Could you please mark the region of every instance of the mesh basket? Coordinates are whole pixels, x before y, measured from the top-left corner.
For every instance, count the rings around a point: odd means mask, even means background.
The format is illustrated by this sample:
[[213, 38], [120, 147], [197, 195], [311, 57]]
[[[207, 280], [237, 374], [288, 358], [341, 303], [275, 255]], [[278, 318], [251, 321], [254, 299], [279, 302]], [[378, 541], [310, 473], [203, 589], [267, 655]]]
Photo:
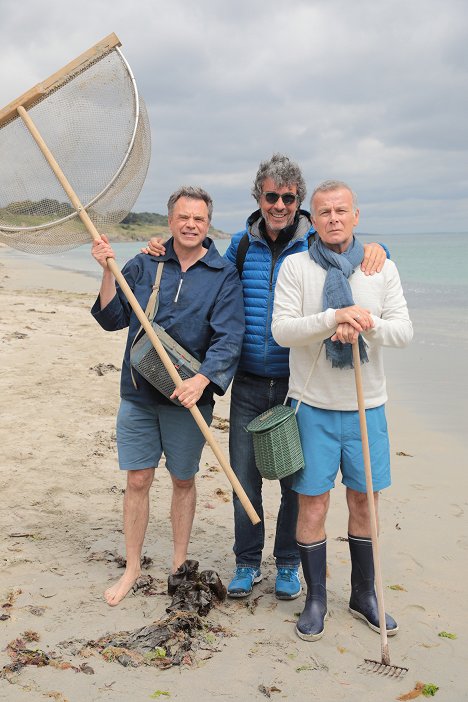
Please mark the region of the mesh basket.
[[[145, 333], [134, 345], [131, 350], [131, 364], [133, 368], [161, 393], [169, 399], [175, 388], [175, 384], [166, 369], [152, 343]], [[158, 325], [153, 323], [154, 329], [182, 380], [190, 379], [198, 372], [201, 365], [199, 361], [192, 356]], [[170, 401], [179, 406], [183, 405], [176, 399]]]
[[294, 473], [304, 467], [304, 461], [295, 412], [293, 408], [283, 405], [278, 405], [268, 410], [254, 419], [248, 424], [247, 429], [252, 435], [256, 465], [263, 478], [270, 479], [280, 479]]

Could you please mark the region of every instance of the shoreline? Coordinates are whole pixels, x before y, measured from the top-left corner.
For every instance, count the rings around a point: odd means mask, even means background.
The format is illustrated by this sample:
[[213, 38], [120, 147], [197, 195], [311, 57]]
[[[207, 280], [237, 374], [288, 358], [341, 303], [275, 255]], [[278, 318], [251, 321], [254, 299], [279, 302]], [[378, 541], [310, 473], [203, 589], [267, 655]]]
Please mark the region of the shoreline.
[[[142, 627], [162, 616], [170, 599], [163, 593], [170, 563], [169, 481], [163, 466], [158, 469], [151, 495], [151, 513], [145, 552], [154, 560], [150, 570], [161, 596], [130, 595], [116, 608], [107, 607], [101, 593], [121, 573], [115, 563], [90, 557], [106, 550], [122, 552], [121, 508], [124, 477], [116, 467], [114, 426], [118, 400], [119, 373], [114, 370], [98, 375], [98, 364], [120, 366], [126, 331], [106, 335], [89, 313], [99, 282], [82, 274], [53, 269], [27, 259], [0, 256], [0, 338], [2, 353], [2, 479], [0, 599], [3, 604], [9, 592], [21, 590], [0, 628], [3, 644], [0, 654], [0, 668], [11, 662], [3, 647], [27, 629], [39, 633], [38, 648], [59, 651], [66, 661], [74, 657], [57, 644], [72, 639], [94, 640], [105, 633]], [[0, 679], [0, 692], [11, 702], [23, 701], [28, 690], [40, 701], [56, 691], [58, 700], [128, 702], [130, 688], [136, 699], [148, 699], [157, 691], [170, 692], [170, 699], [266, 699], [259, 686], [271, 691], [271, 699], [298, 699], [307, 687], [309, 699], [360, 701], [392, 700], [412, 689], [417, 681], [439, 685], [438, 699], [462, 702], [466, 695], [462, 672], [468, 636], [462, 627], [468, 613], [464, 584], [468, 531], [464, 514], [467, 503], [459, 484], [466, 452], [461, 436], [428, 426], [423, 415], [408, 408], [398, 385], [408, 381], [404, 350], [389, 380], [388, 416], [391, 436], [393, 485], [381, 498], [381, 550], [386, 607], [400, 623], [400, 633], [389, 642], [392, 663], [409, 667], [409, 674], [401, 681], [361, 675], [356, 666], [366, 658], [379, 658], [380, 638], [346, 611], [349, 594], [349, 558], [347, 550], [345, 496], [341, 484], [334, 489], [328, 522], [328, 584], [330, 616], [323, 639], [313, 644], [300, 641], [294, 633], [295, 614], [303, 608], [304, 595], [292, 603], [274, 600], [273, 532], [279, 496], [277, 483], [264, 482], [266, 541], [262, 571], [264, 578], [247, 600], [228, 600], [210, 612], [210, 620], [230, 629], [231, 636], [220, 639], [214, 656], [198, 666], [166, 669], [124, 667], [95, 655], [87, 660], [95, 675], [76, 674], [70, 670], [24, 667], [14, 685]], [[198, 481], [198, 503], [189, 556], [200, 561], [200, 568], [215, 568], [226, 585], [233, 571], [231, 489], [209, 448], [204, 449]], [[214, 415], [227, 420], [229, 396], [217, 400]], [[215, 436], [226, 453], [228, 432], [214, 427]], [[454, 641], [437, 636], [443, 630], [458, 635]], [[37, 606], [45, 609], [41, 617], [32, 613]], [[75, 656], [75, 665], [85, 660]]]

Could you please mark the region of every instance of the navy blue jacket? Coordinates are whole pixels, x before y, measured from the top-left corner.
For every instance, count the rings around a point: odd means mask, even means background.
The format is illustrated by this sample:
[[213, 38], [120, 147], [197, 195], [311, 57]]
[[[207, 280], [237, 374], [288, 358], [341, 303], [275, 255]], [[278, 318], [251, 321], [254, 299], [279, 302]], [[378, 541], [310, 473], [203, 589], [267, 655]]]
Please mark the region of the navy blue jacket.
[[[183, 274], [173, 247], [172, 237], [166, 244], [166, 253], [158, 258], [140, 253], [124, 266], [122, 273], [144, 311], [150, 296], [158, 262], [165, 261], [160, 288], [159, 305], [155, 320], [179, 343], [201, 362], [200, 372], [211, 381], [197, 404], [213, 403], [213, 392], [222, 395], [228, 387], [234, 375], [238, 363], [245, 328], [242, 289], [236, 268], [219, 254], [211, 240], [206, 238], [204, 245], [209, 251]], [[172, 403], [136, 372], [133, 372], [139, 389], [133, 386], [130, 369], [130, 347], [141, 325], [118, 285], [117, 294], [104, 309], [100, 308], [99, 295], [91, 311], [98, 322], [107, 332], [129, 327], [121, 375], [121, 397], [139, 403]]]

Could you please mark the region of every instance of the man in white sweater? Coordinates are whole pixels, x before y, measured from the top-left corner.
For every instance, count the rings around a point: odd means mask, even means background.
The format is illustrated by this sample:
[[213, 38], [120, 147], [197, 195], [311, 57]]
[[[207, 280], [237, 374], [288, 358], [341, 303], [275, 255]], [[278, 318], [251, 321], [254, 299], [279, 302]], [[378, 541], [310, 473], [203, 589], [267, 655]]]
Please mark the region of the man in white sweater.
[[[373, 630], [379, 632], [378, 610], [374, 584], [374, 573], [370, 527], [352, 358], [351, 344], [359, 343], [372, 468], [375, 504], [377, 509], [379, 491], [390, 485], [390, 453], [384, 407], [387, 398], [382, 353], [382, 346], [403, 347], [410, 342], [413, 332], [397, 269], [393, 261], [387, 260], [380, 275], [368, 277], [359, 270], [364, 248], [352, 232], [360, 220], [355, 195], [345, 182], [327, 181], [317, 187], [311, 198], [312, 221], [318, 236], [308, 251], [287, 257], [281, 268], [276, 285], [272, 330], [276, 343], [290, 348], [290, 370], [289, 393], [294, 405], [301, 402], [297, 417], [305, 461], [305, 468], [292, 476], [292, 487], [299, 495], [299, 512], [296, 534], [307, 591], [305, 607], [296, 626], [297, 635], [308, 642], [322, 638], [327, 611], [326, 576], [326, 542], [325, 523], [332, 489], [339, 468], [345, 485], [349, 512], [348, 531], [352, 567], [350, 609], [353, 615], [364, 620]], [[391, 615], [386, 615], [387, 635], [395, 634], [399, 627]]]

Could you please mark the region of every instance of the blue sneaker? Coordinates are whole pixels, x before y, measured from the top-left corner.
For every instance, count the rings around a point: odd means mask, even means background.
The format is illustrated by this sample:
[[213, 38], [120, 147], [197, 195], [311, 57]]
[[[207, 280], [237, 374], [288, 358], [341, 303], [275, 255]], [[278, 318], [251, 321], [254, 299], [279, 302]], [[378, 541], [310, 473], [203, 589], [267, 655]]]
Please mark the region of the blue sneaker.
[[298, 566], [294, 567], [278, 567], [275, 585], [275, 594], [278, 599], [285, 600], [291, 600], [297, 598], [301, 594], [302, 590], [298, 572]]
[[262, 579], [262, 575], [259, 569], [254, 567], [245, 567], [237, 566], [234, 576], [228, 586], [227, 591], [228, 596], [234, 598], [240, 598], [245, 597], [251, 593], [253, 588], [253, 585], [259, 583]]

